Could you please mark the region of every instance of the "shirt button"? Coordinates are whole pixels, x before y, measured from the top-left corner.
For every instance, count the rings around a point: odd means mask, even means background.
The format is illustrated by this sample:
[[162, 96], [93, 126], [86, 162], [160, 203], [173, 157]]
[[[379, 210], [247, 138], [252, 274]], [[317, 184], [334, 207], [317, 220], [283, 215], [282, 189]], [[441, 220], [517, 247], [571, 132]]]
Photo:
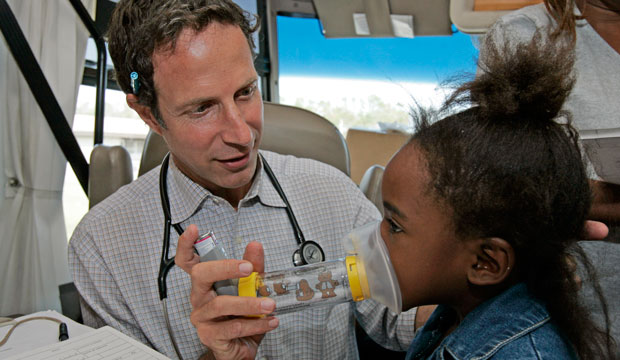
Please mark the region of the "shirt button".
[[[239, 245], [241, 245], [243, 240], [241, 237], [236, 237], [235, 242]], [[265, 359], [267, 358], [262, 358]]]
[[215, 205], [219, 205], [220, 203], [220, 201], [219, 200], [214, 198], [213, 201], [213, 202]]

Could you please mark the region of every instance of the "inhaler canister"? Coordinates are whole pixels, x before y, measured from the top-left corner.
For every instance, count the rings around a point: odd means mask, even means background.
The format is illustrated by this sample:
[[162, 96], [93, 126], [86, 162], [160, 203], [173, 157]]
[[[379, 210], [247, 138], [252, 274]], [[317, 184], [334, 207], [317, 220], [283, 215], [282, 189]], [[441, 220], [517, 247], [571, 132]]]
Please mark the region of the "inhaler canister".
[[348, 256], [340, 259], [296, 267], [285, 270], [266, 273], [253, 273], [247, 277], [239, 279], [238, 288], [239, 296], [262, 297], [269, 297], [275, 300], [276, 306], [273, 314], [279, 315], [302, 310], [312, 307], [326, 305], [333, 305], [350, 301], [360, 301], [368, 298], [370, 294], [365, 272], [363, 267], [358, 260], [357, 256]]
[[[210, 231], [197, 238], [194, 243], [194, 247], [200, 257], [200, 262], [228, 259], [228, 257], [223, 247], [218, 242], [213, 232]], [[229, 295], [236, 296], [238, 295], [237, 288], [237, 279], [229, 279], [215, 282], [214, 287], [218, 295]]]

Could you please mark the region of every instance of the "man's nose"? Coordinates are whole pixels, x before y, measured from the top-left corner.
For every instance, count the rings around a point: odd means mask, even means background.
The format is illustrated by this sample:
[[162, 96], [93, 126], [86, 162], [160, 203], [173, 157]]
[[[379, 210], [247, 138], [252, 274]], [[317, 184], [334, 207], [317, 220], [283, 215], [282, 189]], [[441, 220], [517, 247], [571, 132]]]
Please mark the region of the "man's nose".
[[245, 117], [235, 102], [229, 105], [225, 106], [224, 111], [225, 120], [223, 125], [225, 128], [222, 133], [222, 138], [225, 143], [247, 147], [251, 147], [254, 140], [254, 135], [251, 128], [246, 121]]

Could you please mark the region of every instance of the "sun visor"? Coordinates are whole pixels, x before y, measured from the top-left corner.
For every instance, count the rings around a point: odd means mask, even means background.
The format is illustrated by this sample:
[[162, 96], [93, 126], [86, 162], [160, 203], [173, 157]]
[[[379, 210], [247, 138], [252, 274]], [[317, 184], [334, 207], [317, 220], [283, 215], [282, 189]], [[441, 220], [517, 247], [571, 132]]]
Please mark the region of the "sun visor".
[[314, 5], [319, 19], [323, 28], [324, 37], [331, 38], [378, 37], [396, 37], [411, 38], [415, 36], [436, 35], [451, 35], [452, 31], [449, 16], [449, 0], [418, 1], [408, 0], [314, 0]]

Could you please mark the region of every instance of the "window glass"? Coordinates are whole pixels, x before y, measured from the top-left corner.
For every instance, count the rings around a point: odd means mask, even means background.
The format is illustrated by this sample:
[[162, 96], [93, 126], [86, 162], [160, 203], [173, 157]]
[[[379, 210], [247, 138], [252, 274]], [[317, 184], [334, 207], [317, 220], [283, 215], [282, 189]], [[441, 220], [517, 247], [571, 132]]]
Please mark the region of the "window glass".
[[447, 93], [437, 86], [458, 73], [464, 72], [475, 73], [476, 38], [455, 31], [452, 36], [429, 36], [412, 38], [367, 38], [327, 39], [321, 33], [319, 19], [297, 18], [278, 16], [279, 94], [281, 103], [302, 107], [321, 114], [336, 125], [344, 134], [351, 127], [378, 129], [382, 126], [409, 128], [408, 110], [414, 99], [421, 105], [439, 105]]

